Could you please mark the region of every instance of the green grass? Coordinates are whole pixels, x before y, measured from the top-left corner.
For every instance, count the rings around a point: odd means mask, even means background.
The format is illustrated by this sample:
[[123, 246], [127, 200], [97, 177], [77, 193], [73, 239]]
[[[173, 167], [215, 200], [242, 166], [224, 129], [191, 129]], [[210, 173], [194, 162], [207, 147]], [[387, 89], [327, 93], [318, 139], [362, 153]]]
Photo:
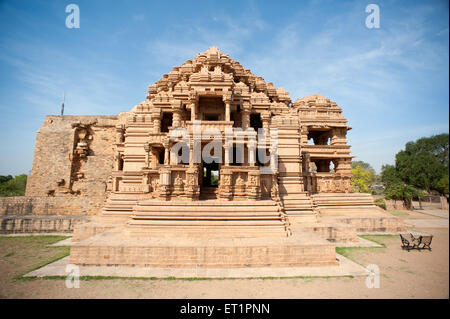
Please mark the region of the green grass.
[[400, 217], [404, 217], [409, 216], [409, 213], [407, 211], [391, 210], [387, 210], [387, 212], [388, 212], [395, 216]]
[[0, 237], [0, 246], [9, 248], [7, 250], [13, 250], [3, 256], [14, 261], [12, 262], [18, 261], [31, 260], [26, 262], [22, 269], [16, 270], [20, 273], [12, 277], [12, 281], [23, 280], [31, 280], [27, 277], [23, 277], [23, 275], [47, 265], [65, 257], [69, 255], [70, 251], [70, 246], [49, 246], [62, 240], [69, 238], [71, 236], [39, 235], [31, 235], [29, 236], [4, 236]]
[[359, 235], [360, 237], [378, 244], [382, 246], [380, 247], [336, 247], [336, 253], [341, 255], [359, 264], [357, 260], [355, 260], [355, 258], [353, 254], [354, 252], [375, 250], [381, 250], [386, 248], [386, 244], [381, 240], [384, 239], [397, 237], [397, 235], [382, 234], [380, 235], [376, 234], [378, 235]]

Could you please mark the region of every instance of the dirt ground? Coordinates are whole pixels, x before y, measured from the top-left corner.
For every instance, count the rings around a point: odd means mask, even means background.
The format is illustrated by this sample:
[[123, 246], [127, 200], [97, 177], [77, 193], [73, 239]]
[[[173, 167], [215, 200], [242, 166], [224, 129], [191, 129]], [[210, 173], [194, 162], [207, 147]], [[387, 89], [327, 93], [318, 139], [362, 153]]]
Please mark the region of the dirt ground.
[[[0, 298], [297, 298], [449, 298], [449, 237], [448, 226], [436, 228], [413, 229], [433, 234], [432, 251], [406, 251], [401, 249], [399, 236], [371, 236], [370, 238], [385, 244], [387, 248], [348, 248], [344, 251], [347, 256], [362, 265], [377, 264], [381, 273], [380, 288], [367, 289], [365, 277], [345, 278], [340, 277], [328, 278], [251, 279], [197, 280], [173, 280], [99, 279], [80, 281], [80, 288], [67, 289], [63, 279], [38, 279], [30, 280], [15, 278], [51, 260], [67, 254], [67, 247], [46, 247], [51, 243], [62, 239], [54, 237], [0, 237]], [[417, 212], [412, 212], [399, 217], [403, 219], [445, 219]]]

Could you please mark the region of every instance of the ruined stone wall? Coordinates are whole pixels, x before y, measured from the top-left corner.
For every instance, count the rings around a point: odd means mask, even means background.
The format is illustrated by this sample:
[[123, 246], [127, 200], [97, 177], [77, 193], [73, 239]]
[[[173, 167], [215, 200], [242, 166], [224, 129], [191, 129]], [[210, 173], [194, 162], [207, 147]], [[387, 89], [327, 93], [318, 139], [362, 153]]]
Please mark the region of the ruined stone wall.
[[112, 170], [113, 152], [117, 116], [47, 116], [43, 124], [37, 133], [32, 172], [28, 178], [26, 196], [56, 196], [79, 195], [100, 196], [105, 194], [106, 182]]
[[56, 215], [69, 215], [73, 216], [94, 215], [100, 211], [104, 202], [104, 196], [77, 196], [74, 195], [70, 196], [28, 196], [6, 197], [0, 197], [0, 216], [22, 216], [39, 215], [43, 216]]
[[106, 184], [112, 170], [114, 157], [115, 127], [118, 121], [118, 116], [47, 116], [43, 124], [37, 133], [32, 170], [27, 182], [26, 196], [21, 198], [4, 199], [0, 200], [0, 215], [5, 215], [29, 213], [36, 215], [91, 215], [99, 212], [106, 195]]

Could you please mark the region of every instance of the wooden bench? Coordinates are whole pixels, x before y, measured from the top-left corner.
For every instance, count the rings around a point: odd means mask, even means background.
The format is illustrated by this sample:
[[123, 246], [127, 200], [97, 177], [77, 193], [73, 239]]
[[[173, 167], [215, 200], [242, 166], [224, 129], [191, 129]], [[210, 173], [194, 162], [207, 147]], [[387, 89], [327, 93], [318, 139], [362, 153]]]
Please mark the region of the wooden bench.
[[400, 236], [402, 243], [402, 249], [406, 249], [409, 251], [412, 249], [418, 249], [419, 251], [423, 249], [427, 249], [431, 251], [431, 244], [433, 236], [434, 235], [422, 235], [414, 236], [414, 235], [410, 233], [406, 233], [404, 234], [400, 234]]

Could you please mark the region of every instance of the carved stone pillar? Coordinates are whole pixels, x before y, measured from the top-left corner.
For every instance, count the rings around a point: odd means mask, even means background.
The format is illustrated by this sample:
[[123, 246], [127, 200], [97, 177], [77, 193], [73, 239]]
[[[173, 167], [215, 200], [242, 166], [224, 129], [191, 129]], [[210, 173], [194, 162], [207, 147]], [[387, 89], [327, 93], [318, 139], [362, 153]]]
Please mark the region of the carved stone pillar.
[[242, 129], [245, 130], [249, 128], [250, 126], [250, 112], [244, 109], [242, 112]]
[[232, 146], [232, 141], [231, 143], [227, 141], [224, 145], [224, 164], [225, 166], [229, 166], [230, 164], [230, 149]]
[[195, 91], [191, 91], [189, 94], [189, 101], [191, 113], [191, 121], [195, 121], [197, 118], [196, 119], [198, 100], [198, 96], [196, 92]]
[[149, 153], [151, 149], [150, 145], [149, 144], [145, 144], [144, 146], [145, 154], [145, 166], [147, 169], [150, 165], [150, 162]]
[[304, 126], [302, 126], [301, 129], [301, 141], [302, 145], [307, 145], [308, 143], [308, 127]]
[[189, 167], [186, 172], [186, 178], [185, 193], [188, 199], [194, 200], [198, 200], [199, 196], [198, 175], [198, 171], [197, 167]]
[[225, 107], [225, 121], [230, 121], [230, 102], [226, 102]]
[[153, 133], [155, 134], [159, 134], [161, 131], [161, 112], [160, 108], [156, 108], [152, 110], [153, 128]]
[[261, 114], [262, 116], [262, 122], [263, 128], [265, 131], [266, 136], [269, 136], [269, 128], [270, 116], [271, 116], [270, 112], [266, 111]]
[[271, 170], [273, 173], [277, 173], [278, 171], [278, 161], [277, 157], [278, 155], [275, 148], [271, 148], [270, 155], [270, 166]]
[[149, 177], [148, 173], [146, 173], [143, 175], [142, 184], [142, 189], [143, 193], [149, 193], [151, 188], [151, 186], [149, 182]]
[[180, 110], [174, 110], [173, 115], [173, 125], [172, 125], [174, 128], [179, 127], [181, 127], [181, 114]]
[[170, 196], [170, 190], [171, 172], [170, 170], [166, 168], [162, 168], [160, 172], [159, 194], [160, 201], [161, 200], [169, 200]]
[[276, 201], [280, 201], [279, 191], [278, 180], [278, 173], [274, 173], [272, 176], [272, 177], [271, 196], [272, 200]]
[[249, 102], [245, 102], [243, 103], [242, 118], [242, 126], [243, 130], [245, 130], [250, 127], [250, 118], [251, 106]]
[[231, 200], [232, 198], [232, 170], [222, 169], [220, 172], [220, 176], [221, 176], [220, 180], [219, 189], [219, 198], [225, 200]]
[[195, 103], [191, 103], [190, 105], [191, 115], [191, 121], [197, 120], [196, 119], [196, 105]]
[[171, 102], [171, 105], [173, 113], [173, 119], [172, 126], [173, 128], [180, 127], [181, 127], [181, 118], [182, 106], [182, 102], [179, 100], [175, 100]]
[[259, 170], [253, 170], [248, 172], [247, 188], [248, 198], [251, 200], [255, 200], [260, 199], [260, 174]]
[[168, 140], [164, 140], [166, 141], [163, 141], [164, 151], [164, 164], [165, 166], [169, 165], [170, 161], [170, 152], [169, 147], [170, 145]]
[[157, 167], [158, 161], [158, 157], [157, 150], [153, 147], [150, 148], [151, 156], [150, 162], [151, 164], [151, 169], [156, 169]]
[[225, 104], [225, 121], [230, 121], [230, 112], [232, 97], [232, 93], [230, 92], [224, 92], [222, 99]]
[[249, 165], [251, 166], [255, 166], [256, 160], [255, 156], [256, 154], [256, 141], [249, 139], [248, 144], [249, 161]]

